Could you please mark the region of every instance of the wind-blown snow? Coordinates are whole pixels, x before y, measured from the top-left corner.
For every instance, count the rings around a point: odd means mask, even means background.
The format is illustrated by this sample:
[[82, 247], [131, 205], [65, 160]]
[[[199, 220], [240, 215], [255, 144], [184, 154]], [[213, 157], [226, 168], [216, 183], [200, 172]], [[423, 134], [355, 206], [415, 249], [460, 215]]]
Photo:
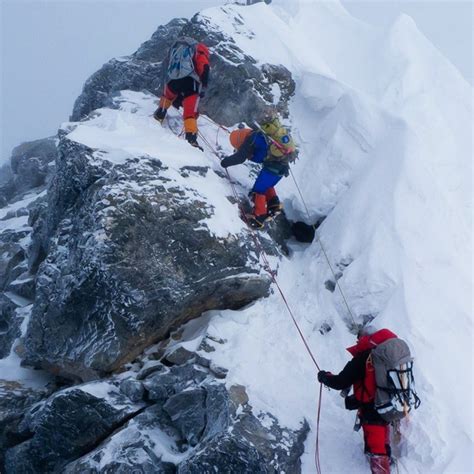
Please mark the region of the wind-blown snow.
[[[101, 158], [116, 164], [124, 163], [129, 158], [138, 156], [158, 158], [168, 169], [162, 174], [173, 181], [170, 186], [182, 186], [191, 198], [196, 197], [208, 204], [212, 217], [201, 222], [215, 235], [224, 238], [231, 234], [237, 235], [246, 227], [235, 211], [235, 207], [224, 197], [228, 195], [228, 185], [213, 170], [222, 170], [217, 157], [208, 151], [204, 153], [189, 146], [186, 141], [178, 138], [170, 129], [160, 127], [151, 116], [156, 108], [156, 96], [124, 90], [117, 101], [120, 105], [119, 110], [99, 109], [96, 116], [87, 122], [64, 124], [63, 128], [73, 128], [67, 137], [98, 151]], [[187, 166], [208, 167], [212, 170], [204, 176], [194, 173], [183, 179], [181, 169]], [[211, 128], [215, 132], [215, 125], [201, 118], [199, 126], [202, 134], [206, 136]], [[176, 116], [176, 112], [172, 110], [168, 113], [171, 117]], [[181, 125], [178, 125], [177, 133], [181, 132]]]
[[[24, 387], [41, 389], [51, 382], [53, 377], [49, 374], [42, 370], [35, 370], [28, 368], [21, 367], [21, 360], [15, 351], [19, 341], [17, 340], [14, 344], [9, 355], [6, 357], [0, 360], [0, 385], [4, 382], [18, 382]], [[21, 335], [23, 336], [26, 332], [27, 325], [31, 315], [32, 304], [15, 309], [17, 317], [22, 320], [21, 327]]]
[[[377, 327], [389, 327], [409, 343], [415, 356], [415, 374], [422, 405], [402, 427], [402, 443], [393, 447], [399, 461], [399, 473], [465, 473], [473, 471], [472, 364], [471, 262], [472, 90], [455, 68], [426, 40], [409, 17], [401, 16], [388, 31], [373, 28], [351, 17], [338, 2], [273, 0], [270, 6], [260, 3], [247, 8], [230, 5], [203, 11], [212, 28], [221, 29], [259, 63], [283, 64], [291, 71], [297, 88], [290, 107], [293, 133], [300, 146], [300, 159], [291, 169], [303, 195], [309, 215], [290, 176], [277, 186], [289, 217], [313, 223], [319, 216], [327, 216], [320, 229], [321, 240], [351, 309], [349, 313], [337, 288], [331, 293], [326, 282], [335, 280], [317, 241], [308, 246], [291, 243], [291, 258], [280, 261], [277, 278], [321, 368], [337, 372], [349, 358], [344, 349], [355, 341], [347, 327], [375, 317]], [[305, 417], [312, 427], [303, 459], [303, 473], [314, 472], [314, 447], [318, 384], [316, 370], [308, 356], [278, 292], [241, 311], [213, 311], [185, 327], [185, 347], [195, 350], [206, 331], [226, 344], [214, 344], [213, 363], [229, 368], [226, 384], [245, 384], [254, 410], [275, 414], [281, 423], [295, 429]], [[230, 184], [217, 173], [220, 169], [216, 156], [195, 150], [151, 118], [156, 98], [146, 94], [123, 91], [118, 110], [101, 109], [93, 119], [70, 126], [69, 138], [95, 149], [113, 163], [120, 163], [132, 156], [158, 157], [168, 168], [165, 175], [186, 187], [190, 196], [200, 196], [212, 209], [212, 216], [201, 223], [221, 238], [244, 230], [236, 208], [226, 197], [231, 195]], [[320, 453], [323, 473], [367, 473], [361, 434], [351, 431], [355, 414], [344, 410], [342, 398], [334, 391], [323, 390]], [[248, 167], [242, 166], [229, 169], [243, 194], [252, 184]], [[188, 165], [211, 167], [205, 178], [195, 173], [183, 180], [179, 169]], [[199, 124], [204, 136], [213, 144], [218, 131], [213, 124], [201, 117]], [[220, 146], [230, 151], [223, 134], [219, 135]], [[157, 446], [167, 447], [166, 440], [157, 440]]]
[[[472, 90], [455, 68], [426, 40], [409, 17], [401, 16], [388, 31], [378, 30], [353, 19], [337, 2], [274, 1], [271, 6], [260, 4], [245, 8], [231, 6], [202, 13], [211, 21], [226, 31], [246, 53], [253, 55], [260, 63], [281, 63], [290, 69], [298, 85], [291, 109], [293, 128], [301, 147], [300, 160], [292, 168], [310, 213], [309, 219], [291, 177], [277, 186], [289, 216], [314, 222], [319, 215], [328, 215], [319, 232], [334, 269], [342, 273], [341, 284], [356, 323], [375, 316], [378, 327], [389, 327], [409, 342], [416, 359], [417, 385], [423, 404], [403, 426], [404, 438], [398, 450], [400, 472], [438, 473], [472, 472], [473, 427], [472, 402], [471, 229]], [[246, 383], [255, 409], [276, 413], [281, 422], [294, 427], [305, 416], [314, 428], [316, 408], [316, 372], [277, 293], [244, 311], [215, 313], [208, 324], [210, 333], [229, 342], [216, 346], [215, 362], [230, 368], [229, 383]], [[345, 325], [353, 322], [337, 289], [332, 293], [325, 288], [325, 281], [334, 279], [317, 242], [305, 248], [294, 244], [292, 259], [281, 262], [278, 279], [322, 368], [338, 372], [348, 359], [343, 349], [354, 341]], [[352, 432], [353, 413], [344, 412], [342, 399], [333, 391], [324, 393], [320, 448], [323, 472], [367, 472], [360, 435]], [[308, 440], [303, 472], [313, 472], [314, 434]], [[333, 328], [324, 336], [318, 330], [326, 322]], [[228, 17], [238, 17], [239, 22], [230, 23]]]

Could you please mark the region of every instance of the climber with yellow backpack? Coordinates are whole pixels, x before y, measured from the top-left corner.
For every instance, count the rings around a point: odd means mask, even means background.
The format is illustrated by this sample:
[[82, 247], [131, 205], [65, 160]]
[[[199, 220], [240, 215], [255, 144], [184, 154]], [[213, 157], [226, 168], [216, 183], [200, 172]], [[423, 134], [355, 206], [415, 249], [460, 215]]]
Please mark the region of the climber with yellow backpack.
[[253, 129], [242, 126], [230, 133], [230, 141], [235, 150], [235, 153], [222, 159], [221, 166], [225, 168], [243, 163], [248, 159], [253, 162], [262, 164], [262, 168], [252, 189], [251, 194], [254, 205], [253, 213], [246, 216], [249, 226], [258, 229], [264, 228], [264, 222], [270, 217], [274, 217], [282, 211], [282, 205], [273, 187], [280, 181], [283, 176], [289, 176], [289, 164], [296, 159], [297, 151], [295, 144], [288, 131], [281, 123], [277, 115], [272, 112], [267, 114], [260, 123], [255, 123]]

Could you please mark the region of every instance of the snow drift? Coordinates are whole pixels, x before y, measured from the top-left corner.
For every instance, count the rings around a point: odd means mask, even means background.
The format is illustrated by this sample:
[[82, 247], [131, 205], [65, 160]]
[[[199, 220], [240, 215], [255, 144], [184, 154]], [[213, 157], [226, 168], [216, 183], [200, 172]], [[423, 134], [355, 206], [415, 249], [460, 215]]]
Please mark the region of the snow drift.
[[[338, 2], [274, 2], [270, 8], [260, 4], [238, 10], [245, 26], [230, 27], [223, 9], [203, 12], [221, 28], [229, 30], [238, 45], [261, 62], [280, 62], [291, 71], [297, 87], [290, 109], [292, 124], [301, 145], [300, 161], [292, 168], [309, 210], [309, 218], [291, 179], [287, 179], [278, 187], [289, 216], [314, 222], [319, 215], [328, 215], [319, 231], [333, 266], [343, 274], [339, 280], [357, 324], [375, 318], [376, 325], [389, 327], [410, 343], [416, 359], [416, 376], [423, 403], [404, 428], [401, 465], [406, 472], [467, 472], [471, 471], [472, 431], [472, 322], [470, 301], [471, 275], [471, 165], [472, 89], [453, 66], [422, 35], [411, 18], [401, 15], [388, 32], [372, 28], [351, 17]], [[216, 356], [221, 363], [234, 361], [230, 377], [245, 379], [260, 406], [277, 410], [285, 424], [304, 416], [314, 422], [316, 385], [313, 370], [277, 294], [243, 313], [223, 315], [211, 323], [216, 333], [233, 341]], [[281, 264], [279, 278], [323, 368], [339, 370], [346, 359], [343, 348], [353, 341], [345, 326], [352, 321], [338, 291], [328, 292], [324, 282], [333, 279], [317, 241], [304, 251], [296, 245], [292, 259]], [[321, 433], [322, 472], [365, 472], [360, 439], [351, 433], [351, 414], [343, 411], [341, 400], [334, 393], [324, 394]], [[314, 446], [307, 444], [306, 472], [311, 472]], [[326, 322], [333, 330], [322, 336], [318, 330]]]
[[[338, 2], [295, 1], [274, 0], [270, 6], [261, 3], [248, 7], [229, 5], [202, 11], [196, 21], [207, 27], [216, 49], [224, 47], [234, 52], [234, 64], [252, 57], [252, 83], [265, 65], [282, 66], [291, 73], [292, 86], [282, 91], [278, 83], [265, 87], [259, 98], [259, 107], [265, 102], [279, 103], [295, 89], [289, 105], [289, 121], [300, 148], [300, 158], [292, 168], [293, 175], [277, 186], [289, 219], [311, 222], [326, 217], [318, 232], [335, 274], [330, 269], [318, 241], [308, 246], [290, 241], [290, 257], [278, 261], [278, 280], [321, 368], [337, 372], [348, 359], [343, 348], [353, 343], [352, 326], [370, 321], [391, 329], [409, 343], [415, 356], [415, 374], [422, 405], [402, 426], [403, 440], [393, 447], [402, 473], [445, 473], [472, 472], [472, 397], [471, 230], [472, 89], [450, 63], [423, 36], [409, 17], [401, 15], [388, 31], [371, 27], [351, 17]], [[314, 435], [318, 385], [316, 372], [277, 292], [241, 310], [210, 311], [185, 326], [178, 346], [208, 359], [209, 367], [226, 367], [225, 384], [230, 393], [232, 387], [245, 385], [249, 401], [262, 426], [272, 427], [274, 415], [282, 426], [297, 431], [307, 419], [311, 429], [302, 459], [302, 472], [314, 472]], [[136, 155], [165, 161], [173, 178], [178, 179], [178, 168], [192, 164], [210, 169], [210, 186], [203, 185], [202, 176], [193, 176], [190, 181], [215, 214], [202, 222], [219, 239], [245, 234], [237, 209], [222, 197], [233, 194], [228, 182], [218, 174], [218, 164], [213, 154], [194, 152], [168, 130], [155, 131], [149, 116], [152, 110], [148, 93], [122, 92], [120, 107], [104, 108], [70, 130], [69, 140], [103, 151], [117, 165]], [[352, 432], [353, 414], [344, 410], [342, 400], [336, 393], [323, 391], [320, 437], [322, 472], [367, 472], [360, 434]], [[205, 136], [229, 151], [225, 136], [208, 122], [200, 122]], [[252, 186], [248, 167], [229, 169], [242, 192]], [[82, 118], [80, 106], [88, 113], [91, 105], [83, 96], [76, 106], [76, 119]], [[138, 69], [147, 42], [133, 59], [132, 73]], [[220, 117], [236, 117], [236, 110], [227, 111], [223, 102]], [[91, 89], [101, 78], [100, 74], [86, 84]], [[106, 459], [112, 458], [105, 445], [100, 449]], [[101, 106], [112, 105], [104, 92]], [[345, 294], [347, 307], [334, 279]]]

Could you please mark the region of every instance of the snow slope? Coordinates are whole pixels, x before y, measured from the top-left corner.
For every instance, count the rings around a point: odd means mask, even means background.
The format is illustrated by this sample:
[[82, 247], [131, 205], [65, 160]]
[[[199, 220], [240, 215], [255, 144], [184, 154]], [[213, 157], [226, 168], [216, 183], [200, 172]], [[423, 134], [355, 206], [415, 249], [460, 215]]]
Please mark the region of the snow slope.
[[[203, 11], [211, 25], [231, 35], [239, 47], [262, 63], [282, 63], [291, 70], [298, 87], [291, 106], [292, 126], [301, 148], [301, 158], [292, 169], [308, 207], [309, 217], [291, 177], [277, 186], [290, 217], [314, 222], [318, 216], [327, 215], [319, 233], [334, 270], [343, 274], [339, 281], [351, 309], [349, 314], [338, 291], [328, 291], [326, 281], [334, 279], [317, 242], [305, 247], [293, 242], [291, 258], [279, 262], [279, 282], [322, 368], [338, 371], [348, 359], [343, 349], [354, 341], [348, 327], [375, 317], [376, 325], [389, 327], [409, 342], [415, 352], [418, 388], [423, 404], [404, 427], [404, 440], [393, 449], [400, 455], [400, 473], [470, 472], [472, 443], [471, 382], [470, 252], [470, 163], [471, 89], [454, 69], [417, 30], [410, 18], [401, 16], [389, 31], [377, 30], [352, 18], [337, 2], [273, 2], [270, 7], [262, 3], [249, 7], [227, 6]], [[205, 330], [227, 344], [215, 344], [214, 363], [229, 367], [228, 384], [246, 384], [254, 410], [271, 411], [282, 423], [295, 429], [305, 417], [313, 428], [303, 461], [304, 472], [314, 472], [314, 434], [317, 391], [316, 372], [277, 293], [242, 311], [210, 312], [202, 318], [199, 330], [187, 330], [189, 345], [196, 347]], [[68, 137], [106, 152], [112, 162], [137, 154], [157, 157], [169, 167], [170, 178], [179, 179], [178, 169], [185, 165], [209, 166], [218, 172], [219, 166], [214, 155], [191, 150], [168, 130], [158, 130], [151, 116], [153, 97], [125, 91], [119, 111], [102, 109], [96, 118], [75, 127]], [[344, 410], [340, 396], [324, 390], [320, 448], [323, 472], [367, 472], [360, 434], [352, 432], [353, 414]], [[216, 213], [206, 224], [221, 237], [243, 231], [236, 208], [221, 196], [232, 194], [229, 184], [213, 173], [204, 188], [196, 182], [196, 187]], [[211, 144], [217, 139], [225, 150], [230, 150], [222, 133], [202, 117], [199, 126]], [[252, 184], [247, 166], [230, 169], [243, 194]]]
[[[228, 6], [203, 12], [215, 25], [232, 35], [238, 46], [261, 62], [282, 63], [291, 70], [298, 85], [291, 109], [291, 121], [302, 148], [301, 159], [292, 169], [309, 209], [309, 219], [291, 177], [277, 187], [290, 216], [314, 222], [318, 215], [328, 215], [319, 232], [334, 268], [343, 273], [340, 282], [352, 312], [350, 316], [338, 291], [328, 292], [324, 283], [333, 278], [317, 242], [305, 249], [295, 244], [291, 260], [280, 263], [279, 280], [322, 368], [338, 371], [348, 359], [343, 348], [354, 341], [346, 325], [376, 316], [376, 325], [389, 327], [410, 343], [416, 358], [416, 378], [423, 403], [404, 429], [399, 472], [472, 472], [472, 325], [470, 291], [471, 287], [471, 167], [472, 89], [450, 63], [423, 36], [409, 17], [401, 16], [388, 31], [377, 30], [352, 18], [338, 2], [276, 1], [270, 6], [259, 4], [245, 8]], [[314, 428], [316, 404], [315, 371], [277, 293], [242, 312], [223, 312], [210, 318], [210, 332], [229, 341], [217, 349], [216, 362], [231, 367], [228, 381], [248, 384], [254, 406], [278, 414], [282, 422], [293, 426], [306, 416]], [[360, 435], [351, 431], [353, 414], [344, 411], [342, 401], [335, 392], [324, 393], [320, 448], [323, 472], [367, 472]], [[307, 443], [305, 472], [313, 472], [314, 438]], [[324, 322], [331, 324], [333, 330], [323, 336], [318, 330]], [[238, 16], [241, 21], [231, 23], [228, 18]]]
[[[228, 6], [202, 11], [212, 25], [230, 34], [241, 49], [261, 63], [283, 64], [291, 71], [297, 87], [291, 106], [291, 125], [301, 149], [300, 159], [291, 169], [305, 199], [309, 217], [291, 176], [280, 183], [277, 188], [290, 218], [314, 222], [319, 216], [327, 216], [320, 230], [321, 239], [350, 306], [349, 314], [338, 290], [330, 291], [327, 282], [335, 280], [317, 241], [310, 245], [291, 243], [291, 257], [278, 262], [278, 280], [321, 368], [337, 372], [349, 358], [343, 349], [355, 341], [348, 327], [372, 318], [379, 327], [387, 326], [409, 342], [415, 355], [417, 387], [423, 404], [403, 427], [403, 441], [393, 449], [399, 456], [399, 473], [472, 473], [473, 431], [472, 404], [471, 225], [472, 90], [452, 65], [423, 37], [409, 17], [401, 16], [389, 31], [375, 29], [351, 17], [337, 1], [274, 0], [270, 6], [260, 3], [250, 7]], [[271, 296], [240, 311], [214, 311], [189, 324], [185, 333], [188, 347], [195, 349], [206, 332], [227, 343], [215, 344], [214, 363], [228, 368], [227, 385], [245, 384], [254, 410], [274, 413], [284, 425], [295, 429], [305, 417], [312, 428], [303, 460], [303, 473], [314, 472], [315, 427], [318, 389], [316, 371], [276, 290]], [[91, 120], [72, 126], [69, 138], [94, 148], [117, 164], [131, 155], [156, 157], [166, 164], [171, 179], [180, 180], [179, 168], [187, 165], [210, 166], [216, 173], [209, 173], [204, 187], [200, 177], [186, 179], [189, 193], [198, 193], [214, 208], [213, 218], [203, 223], [220, 237], [245, 232], [236, 207], [223, 197], [233, 194], [228, 182], [219, 176], [220, 167], [214, 155], [193, 150], [169, 130], [159, 128], [150, 116], [155, 106], [152, 96], [124, 91], [118, 110], [101, 109]], [[324, 473], [361, 473], [369, 471], [362, 450], [362, 434], [351, 431], [355, 415], [343, 409], [343, 401], [335, 391], [323, 390], [320, 436], [321, 468]], [[223, 134], [202, 116], [199, 127], [212, 144], [217, 138], [225, 151], [231, 150]], [[253, 185], [248, 166], [229, 169], [243, 195]]]

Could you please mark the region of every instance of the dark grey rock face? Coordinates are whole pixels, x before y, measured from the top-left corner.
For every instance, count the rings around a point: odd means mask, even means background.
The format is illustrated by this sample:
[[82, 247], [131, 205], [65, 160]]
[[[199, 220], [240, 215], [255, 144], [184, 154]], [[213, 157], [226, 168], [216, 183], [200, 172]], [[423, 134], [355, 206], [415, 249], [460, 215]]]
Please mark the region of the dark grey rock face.
[[14, 149], [9, 164], [0, 168], [0, 208], [5, 207], [14, 197], [18, 197], [30, 190], [44, 186], [47, 182], [48, 176], [51, 176], [51, 164], [54, 163], [56, 156], [56, 148], [55, 139], [52, 137], [29, 142], [25, 142]]
[[6, 230], [0, 233], [1, 256], [0, 257], [0, 290], [5, 290], [9, 283], [21, 274], [25, 270], [20, 266], [25, 259], [25, 246], [21, 244], [21, 240], [28, 236], [30, 232], [29, 229], [12, 230]]
[[62, 472], [66, 474], [113, 474], [117, 473], [124, 474], [134, 473], [141, 474], [176, 474], [176, 468], [175, 463], [164, 460], [163, 458], [172, 459], [182, 456], [175, 443], [179, 438], [179, 433], [169, 425], [169, 421], [160, 406], [155, 405], [148, 408], [130, 421], [119, 431], [92, 452], [67, 465]]
[[11, 167], [16, 187], [16, 192], [18, 193], [44, 185], [47, 177], [49, 164], [54, 162], [56, 155], [56, 149], [55, 138], [47, 138], [21, 144], [13, 150], [11, 160]]
[[[0, 180], [0, 207], [24, 198], [26, 204], [11, 207], [0, 219], [22, 221], [21, 229], [0, 232], [0, 358], [8, 354], [25, 318], [33, 307], [26, 335], [15, 349], [26, 363], [76, 381], [109, 378], [58, 391], [53, 395], [13, 387], [0, 395], [0, 471], [9, 473], [139, 473], [300, 472], [300, 460], [308, 427], [293, 431], [281, 427], [270, 414], [254, 414], [243, 386], [224, 387], [228, 368], [216, 366], [207, 356], [214, 348], [204, 341], [198, 353], [181, 348], [166, 353], [163, 348], [144, 363], [136, 357], [182, 324], [210, 309], [237, 309], [268, 294], [271, 279], [260, 271], [253, 240], [245, 232], [237, 236], [217, 237], [203, 224], [215, 211], [191, 184], [215, 172], [207, 167], [182, 167], [179, 180], [158, 159], [135, 155], [114, 164], [103, 151], [89, 148], [66, 138], [71, 129], [59, 131], [58, 140], [47, 139], [22, 145], [13, 152], [10, 178]], [[274, 90], [278, 90], [277, 108], [286, 116], [288, 101], [296, 87], [289, 71], [278, 65], [260, 65], [238, 48], [232, 38], [213, 27], [205, 16], [197, 15], [190, 21], [178, 19], [161, 28], [131, 56], [112, 60], [88, 80], [73, 109], [72, 120], [83, 120], [99, 107], [118, 108], [117, 96], [121, 90], [161, 92], [165, 57], [169, 47], [179, 35], [192, 36], [211, 48], [212, 80], [200, 110], [222, 125], [258, 119], [269, 104], [275, 103]], [[237, 9], [223, 6], [231, 24], [241, 23]], [[266, 238], [263, 244], [268, 253], [279, 253], [272, 239]], [[272, 230], [275, 239], [284, 246], [285, 228]], [[47, 197], [37, 194], [48, 185]], [[109, 375], [127, 369], [125, 375]], [[36, 194], [25, 200], [25, 192]]]
[[113, 97], [122, 90], [147, 91], [160, 94], [163, 83], [163, 77], [164, 73], [163, 64], [169, 48], [175, 40], [186, 23], [186, 19], [174, 19], [165, 26], [160, 26], [150, 39], [141, 46], [133, 55], [123, 58], [113, 59], [107, 63], [87, 80], [84, 86], [83, 91], [76, 101], [71, 117], [71, 121], [79, 121], [96, 109], [103, 107], [113, 107]]
[[[70, 460], [78, 457], [87, 452], [109, 435], [136, 412], [140, 411], [141, 407], [130, 404], [124, 406], [124, 400], [114, 396], [107, 398], [99, 398], [80, 389], [68, 389], [54, 395], [48, 400], [29, 410], [17, 429], [17, 436], [29, 439], [8, 450], [5, 457], [5, 470], [9, 473], [26, 473], [60, 472], [61, 468]], [[117, 408], [120, 403], [121, 407]]]
[[195, 446], [204, 430], [206, 421], [205, 416], [205, 405], [206, 395], [204, 389], [198, 388], [197, 389], [189, 390], [174, 395], [169, 398], [164, 405], [164, 409], [174, 423], [178, 428], [181, 434], [191, 446]]
[[[306, 422], [302, 423], [300, 429], [292, 431], [281, 426], [271, 414], [254, 414], [244, 387], [237, 384], [229, 388], [215, 377], [209, 367], [209, 361], [202, 357], [202, 348], [196, 352], [187, 351], [189, 359], [172, 363], [166, 356], [176, 350], [176, 332], [172, 339], [161, 343], [127, 366], [127, 372], [102, 381], [91, 382], [59, 391], [34, 406], [30, 405], [44, 397], [46, 393], [17, 393], [16, 398], [3, 398], [0, 384], [0, 439], [5, 443], [0, 450], [0, 469], [7, 474], [61, 472], [68, 474], [142, 473], [212, 473], [216, 472], [269, 473], [274, 474], [284, 472], [297, 474], [301, 472], [300, 460], [308, 430]], [[1, 410], [8, 405], [16, 410]], [[171, 341], [175, 349], [166, 349]]]
[[12, 175], [11, 167], [9, 163], [5, 163], [7, 164], [0, 165], [0, 185], [2, 185], [9, 181], [11, 179]]
[[35, 390], [23, 387], [20, 383], [3, 381], [0, 380], [0, 472], [4, 472], [4, 456], [7, 449], [25, 440], [25, 436], [21, 434], [18, 427], [26, 410], [34, 404], [48, 396], [47, 390]]
[[29, 215], [41, 202], [43, 198], [41, 194], [51, 174], [51, 164], [54, 160], [56, 155], [56, 148], [54, 139], [45, 139], [22, 144], [14, 149], [10, 165], [0, 171], [9, 170], [0, 180], [0, 237], [0, 359], [8, 356], [12, 347], [14, 340], [20, 336], [20, 327], [24, 317], [20, 309], [32, 303], [35, 295], [35, 287], [34, 276], [29, 270], [27, 263], [31, 229], [29, 225]]
[[143, 384], [138, 380], [131, 378], [123, 381], [120, 385], [120, 391], [125, 395], [133, 402], [138, 403], [144, 399], [145, 391]]
[[[64, 467], [66, 474], [127, 472], [154, 473], [213, 473], [217, 472], [258, 473], [300, 472], [300, 457], [303, 451], [308, 428], [304, 423], [297, 432], [281, 428], [274, 419], [269, 429], [268, 416], [264, 424], [253, 414], [243, 387], [233, 387], [228, 391], [223, 383], [218, 383], [206, 367], [187, 362], [183, 365], [165, 366], [146, 377], [143, 384], [147, 393], [146, 398], [150, 406], [129, 421], [95, 449]], [[155, 397], [158, 387], [163, 387], [160, 397]]]
[[[211, 79], [206, 96], [201, 102], [200, 111], [221, 124], [229, 126], [242, 121], [249, 123], [260, 118], [268, 105], [276, 103], [276, 107], [284, 116], [288, 115], [288, 102], [295, 90], [295, 84], [289, 71], [281, 65], [265, 65], [258, 67], [255, 60], [238, 48], [232, 37], [218, 30], [210, 24], [210, 20], [201, 14], [197, 14], [189, 21], [182, 19], [176, 19], [158, 29], [149, 41], [145, 42], [133, 55], [124, 58], [113, 59], [106, 64], [87, 81], [81, 94], [75, 104], [71, 120], [76, 121], [80, 120], [97, 108], [112, 106], [113, 98], [120, 90], [149, 91], [159, 96], [162, 92], [165, 63], [167, 51], [178, 36], [189, 36], [205, 43], [211, 50]], [[242, 21], [235, 7], [226, 6], [221, 7], [228, 16], [230, 24], [240, 25]], [[279, 97], [275, 98], [272, 91], [276, 85], [280, 89]]]
[[28, 245], [28, 237], [32, 230], [26, 227], [15, 230], [0, 230], [0, 359], [9, 355], [14, 342], [21, 334], [20, 327], [24, 317], [20, 309], [31, 304], [34, 298], [34, 280], [27, 267], [26, 260], [26, 253]]
[[265, 465], [267, 460], [246, 440], [236, 436], [232, 436], [226, 433], [222, 433], [206, 445], [205, 449], [199, 452], [179, 466], [178, 470], [178, 474], [191, 474], [198, 473], [209, 474], [217, 472], [225, 472], [267, 474], [275, 471]]
[[44, 216], [39, 216], [34, 226], [32, 253], [36, 255], [48, 254], [37, 275], [35, 304], [25, 341], [27, 362], [65, 376], [86, 380], [114, 370], [134, 358], [149, 345], [166, 336], [170, 330], [210, 309], [241, 307], [268, 293], [270, 281], [266, 275], [261, 275], [253, 253], [253, 242], [247, 234], [237, 238], [218, 239], [199, 223], [213, 214], [205, 202], [188, 196], [179, 184], [173, 185], [163, 165], [157, 160], [142, 158], [131, 159], [121, 165], [113, 165], [101, 154], [69, 140], [63, 135], [55, 174], [48, 192], [48, 207]]
[[20, 327], [21, 323], [21, 319], [16, 316], [16, 312], [17, 306], [6, 296], [0, 293], [0, 359], [6, 357], [10, 354], [11, 349], [14, 342], [21, 334]]

